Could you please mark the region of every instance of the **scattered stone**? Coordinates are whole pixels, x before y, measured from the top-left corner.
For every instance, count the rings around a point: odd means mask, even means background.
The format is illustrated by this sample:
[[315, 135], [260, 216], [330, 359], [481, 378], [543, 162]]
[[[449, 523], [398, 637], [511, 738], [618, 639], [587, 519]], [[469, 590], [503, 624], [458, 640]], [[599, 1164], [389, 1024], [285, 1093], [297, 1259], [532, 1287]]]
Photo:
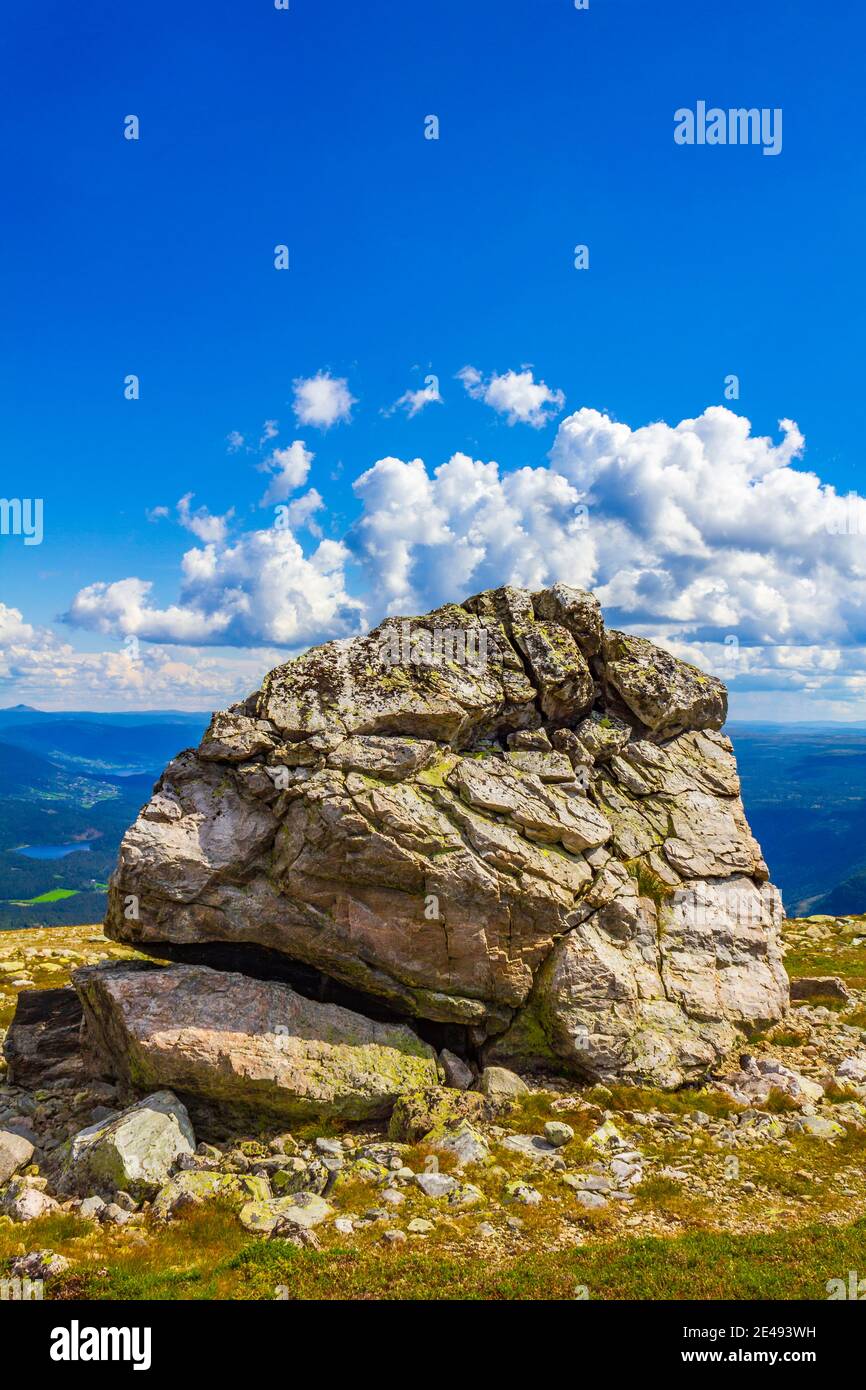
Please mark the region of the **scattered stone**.
[[115, 1202], [109, 1202], [103, 1206], [99, 1213], [99, 1219], [102, 1224], [112, 1224], [120, 1226], [125, 1225], [130, 1219], [130, 1212], [119, 1205]]
[[446, 1196], [457, 1188], [458, 1184], [454, 1178], [447, 1174], [436, 1172], [427, 1172], [415, 1174], [415, 1182], [427, 1197], [436, 1199]]
[[558, 1157], [556, 1147], [548, 1140], [536, 1135], [522, 1134], [510, 1135], [503, 1140], [503, 1147], [518, 1153], [535, 1161], [547, 1161]]
[[484, 1116], [486, 1109], [485, 1102], [480, 1095], [447, 1087], [432, 1086], [407, 1092], [398, 1097], [391, 1116], [388, 1133], [391, 1139], [415, 1144], [433, 1132], [442, 1133], [464, 1121], [477, 1122]]
[[34, 1153], [34, 1144], [28, 1139], [18, 1133], [7, 1130], [0, 1130], [0, 1185], [6, 1182], [17, 1172], [29, 1164]]
[[160, 1189], [154, 1201], [152, 1211], [156, 1220], [170, 1220], [185, 1209], [218, 1198], [238, 1207], [247, 1203], [268, 1201], [272, 1194], [267, 1178], [251, 1175], [240, 1175], [200, 1170], [179, 1173]]
[[555, 1147], [561, 1147], [571, 1142], [574, 1138], [574, 1129], [569, 1125], [560, 1121], [552, 1120], [545, 1123], [544, 1131], [547, 1142]]
[[45, 1249], [14, 1257], [9, 1268], [9, 1274], [13, 1277], [35, 1280], [48, 1280], [66, 1272], [71, 1266], [67, 1258], [49, 1249]]
[[791, 981], [790, 992], [791, 1000], [810, 1000], [816, 997], [822, 997], [831, 998], [847, 1004], [851, 1002], [853, 997], [850, 991], [842, 979], [837, 976], [815, 976], [813, 977], [800, 977]]
[[468, 1064], [455, 1054], [447, 1049], [443, 1049], [438, 1057], [443, 1070], [446, 1086], [462, 1090], [466, 1090], [472, 1085], [474, 1078], [473, 1070]]
[[524, 1182], [517, 1180], [506, 1183], [502, 1200], [506, 1202], [518, 1202], [525, 1205], [539, 1205], [543, 1199], [541, 1193], [530, 1185]]
[[442, 1150], [455, 1154], [461, 1166], [484, 1161], [489, 1155], [489, 1146], [483, 1135], [467, 1121], [463, 1121], [454, 1128], [435, 1127], [425, 1138], [426, 1142]]
[[497, 1066], [490, 1066], [484, 1068], [477, 1084], [479, 1092], [489, 1097], [494, 1101], [503, 1101], [513, 1099], [529, 1093], [529, 1088], [523, 1080], [515, 1073], [503, 1067]]
[[434, 1223], [423, 1218], [415, 1218], [409, 1221], [407, 1229], [410, 1233], [423, 1235], [429, 1233], [435, 1229]]
[[300, 1193], [292, 1196], [249, 1202], [241, 1208], [239, 1218], [244, 1228], [254, 1233], [269, 1235], [274, 1233], [278, 1225], [285, 1223], [291, 1226], [310, 1228], [319, 1224], [332, 1214], [333, 1209], [322, 1197], [312, 1193]]
[[93, 1195], [82, 1200], [78, 1207], [78, 1213], [83, 1219], [94, 1220], [98, 1219], [100, 1213], [106, 1204], [103, 1198], [97, 1195]]
[[601, 1209], [607, 1206], [607, 1199], [599, 1192], [588, 1190], [579, 1190], [575, 1192], [575, 1200], [583, 1207], [590, 1210]]
[[14, 1221], [28, 1222], [59, 1210], [59, 1204], [30, 1179], [26, 1178], [15, 1178], [10, 1182], [0, 1203], [0, 1209]]

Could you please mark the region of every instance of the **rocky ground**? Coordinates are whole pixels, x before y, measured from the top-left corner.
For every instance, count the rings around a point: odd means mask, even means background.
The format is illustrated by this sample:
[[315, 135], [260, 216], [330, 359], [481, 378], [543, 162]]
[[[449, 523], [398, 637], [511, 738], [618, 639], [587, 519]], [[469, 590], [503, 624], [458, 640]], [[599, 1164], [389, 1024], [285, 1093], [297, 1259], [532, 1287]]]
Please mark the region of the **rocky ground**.
[[[177, 1097], [164, 1090], [134, 1106], [110, 1084], [76, 1076], [36, 1090], [0, 1083], [0, 1275], [43, 1277], [50, 1297], [349, 1297], [730, 1296], [789, 1265], [788, 1285], [774, 1286], [776, 1297], [824, 1297], [823, 1279], [841, 1275], [832, 1264], [866, 1255], [866, 918], [814, 918], [785, 923], [784, 944], [794, 999], [789, 1015], [725, 1060], [706, 1086], [668, 1091], [580, 1085], [551, 1074], [521, 1077], [497, 1067], [476, 1075], [455, 1057], [439, 1054], [440, 1083], [404, 1094], [389, 1121], [337, 1125], [315, 1122], [236, 1135], [218, 1144], [200, 1139]], [[105, 940], [97, 927], [0, 934], [0, 1033], [8, 1023], [18, 990], [66, 985], [72, 968], [134, 953]], [[702, 1271], [677, 1294], [683, 1266], [697, 1259]], [[834, 1233], [836, 1256], [819, 1257], [827, 1232]], [[622, 1268], [622, 1283], [610, 1288], [611, 1270]]]

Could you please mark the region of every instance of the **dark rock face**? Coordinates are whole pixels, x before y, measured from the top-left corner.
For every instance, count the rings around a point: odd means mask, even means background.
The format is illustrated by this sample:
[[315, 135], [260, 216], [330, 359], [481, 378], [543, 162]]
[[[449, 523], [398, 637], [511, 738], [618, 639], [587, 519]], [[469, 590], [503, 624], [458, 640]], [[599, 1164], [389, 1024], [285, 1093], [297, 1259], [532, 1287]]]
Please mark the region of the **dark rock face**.
[[395, 1016], [457, 1026], [476, 1050], [524, 1065], [561, 1066], [591, 1078], [625, 1077], [673, 1085], [700, 1074], [736, 1040], [738, 1027], [777, 1019], [788, 1001], [777, 936], [782, 907], [744, 816], [731, 744], [719, 732], [727, 711], [723, 684], [640, 639], [606, 631], [594, 596], [559, 584], [538, 593], [504, 587], [414, 619], [390, 619], [366, 637], [328, 643], [271, 672], [248, 701], [214, 717], [201, 745], [172, 761], [124, 842], [111, 886], [106, 930], [114, 938], [158, 954], [216, 947], [263, 948]]
[[8, 1079], [10, 1083], [30, 1090], [63, 1081], [71, 1084], [84, 1078], [79, 1042], [83, 1011], [78, 995], [72, 987], [59, 989], [25, 990], [19, 993], [15, 1013], [4, 1043], [4, 1053], [8, 1066]]

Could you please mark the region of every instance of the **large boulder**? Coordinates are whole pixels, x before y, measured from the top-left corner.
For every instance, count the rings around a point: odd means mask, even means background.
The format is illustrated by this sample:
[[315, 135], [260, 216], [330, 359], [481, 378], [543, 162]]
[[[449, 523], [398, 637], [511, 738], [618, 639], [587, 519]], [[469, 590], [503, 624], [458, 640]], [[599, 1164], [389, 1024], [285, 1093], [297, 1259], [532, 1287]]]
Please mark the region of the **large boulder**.
[[85, 1008], [85, 1048], [93, 1068], [139, 1089], [169, 1086], [192, 1104], [205, 1102], [226, 1114], [249, 1112], [285, 1120], [316, 1119], [362, 1120], [388, 1117], [400, 1092], [437, 1082], [436, 1052], [403, 1024], [376, 1022], [340, 1006], [306, 999], [284, 983], [253, 979], [236, 973], [189, 965], [158, 967], [134, 963], [84, 967], [73, 976]]
[[722, 683], [641, 638], [605, 631], [598, 602], [585, 592], [560, 583], [537, 593], [506, 586], [413, 619], [390, 618], [371, 634], [318, 647], [268, 674], [260, 691], [214, 719], [200, 747], [174, 759], [124, 840], [110, 889], [107, 934], [154, 954], [196, 964], [223, 964], [230, 949], [233, 969], [262, 974], [254, 952], [269, 952], [274, 971], [304, 992], [387, 1017], [441, 1026], [437, 1041], [480, 1062], [513, 1060], [520, 1068], [556, 1065], [589, 1077], [618, 1076], [671, 1085], [701, 1075], [747, 1027], [780, 1018], [788, 1003], [779, 945], [779, 901], [744, 815], [731, 745], [721, 732], [727, 697]]
[[171, 1091], [162, 1088], [117, 1115], [90, 1125], [72, 1137], [60, 1181], [62, 1190], [88, 1195], [95, 1192], [108, 1197], [119, 1189], [140, 1198], [150, 1198], [164, 1185], [177, 1161], [195, 1152], [195, 1136], [185, 1107]]

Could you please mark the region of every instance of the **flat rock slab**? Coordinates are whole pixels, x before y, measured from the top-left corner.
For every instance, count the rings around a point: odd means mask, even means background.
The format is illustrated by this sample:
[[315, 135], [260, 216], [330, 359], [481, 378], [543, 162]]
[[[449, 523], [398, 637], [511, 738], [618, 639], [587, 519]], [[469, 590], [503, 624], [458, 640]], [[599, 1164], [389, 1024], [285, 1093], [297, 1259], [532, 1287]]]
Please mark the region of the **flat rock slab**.
[[78, 970], [73, 979], [84, 1003], [87, 1048], [94, 1065], [140, 1089], [169, 1086], [185, 1097], [286, 1119], [338, 1118], [356, 1120], [388, 1117], [400, 1093], [436, 1083], [436, 1053], [405, 1025], [375, 1022], [340, 1006], [308, 1000], [285, 984], [192, 965], [162, 967], [126, 963]]
[[542, 1137], [535, 1135], [518, 1135], [510, 1135], [502, 1141], [504, 1147], [536, 1161], [549, 1161], [557, 1156], [557, 1147]]

